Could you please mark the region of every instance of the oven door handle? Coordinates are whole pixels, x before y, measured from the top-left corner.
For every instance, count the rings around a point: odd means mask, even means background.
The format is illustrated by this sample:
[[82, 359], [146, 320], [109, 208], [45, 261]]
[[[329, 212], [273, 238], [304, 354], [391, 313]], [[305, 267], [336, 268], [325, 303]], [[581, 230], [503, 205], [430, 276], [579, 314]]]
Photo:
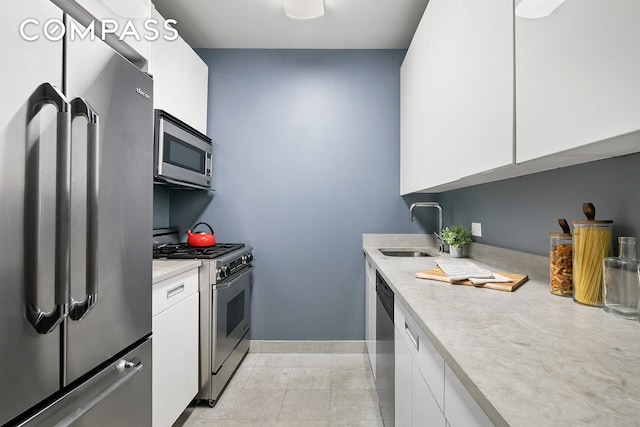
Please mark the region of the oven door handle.
[[230, 281], [212, 285], [212, 289], [215, 290], [219, 290], [226, 289], [232, 286], [243, 276], [251, 271], [256, 267], [252, 266], [247, 269], [242, 271], [241, 273], [234, 277]]

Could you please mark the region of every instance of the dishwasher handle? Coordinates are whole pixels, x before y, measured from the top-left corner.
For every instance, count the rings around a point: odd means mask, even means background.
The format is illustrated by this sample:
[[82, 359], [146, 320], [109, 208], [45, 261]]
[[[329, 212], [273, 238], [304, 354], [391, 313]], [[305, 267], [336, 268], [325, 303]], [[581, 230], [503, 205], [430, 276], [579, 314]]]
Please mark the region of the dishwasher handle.
[[380, 302], [392, 321], [394, 320], [394, 293], [389, 286], [382, 277], [379, 272], [376, 271], [376, 293], [378, 298]]

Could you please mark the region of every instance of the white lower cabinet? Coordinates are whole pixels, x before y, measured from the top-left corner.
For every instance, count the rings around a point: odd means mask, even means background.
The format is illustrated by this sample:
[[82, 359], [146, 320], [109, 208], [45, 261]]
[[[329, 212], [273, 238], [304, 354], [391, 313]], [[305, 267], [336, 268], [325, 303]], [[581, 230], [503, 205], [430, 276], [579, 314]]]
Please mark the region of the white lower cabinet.
[[444, 361], [438, 353], [434, 354], [426, 349], [433, 347], [422, 334], [418, 333], [413, 321], [396, 302], [394, 306], [395, 340], [395, 425], [399, 427], [406, 426], [436, 426], [445, 427], [446, 421], [443, 413], [444, 387]]
[[463, 385], [449, 366], [445, 366], [445, 411], [448, 424], [452, 427], [491, 427], [494, 425]]
[[413, 426], [436, 426], [445, 427], [446, 423], [444, 414], [438, 405], [426, 381], [423, 377], [416, 363], [413, 361], [413, 380], [412, 384], [413, 394], [412, 398], [413, 402], [412, 414]]
[[395, 427], [413, 426], [413, 362], [408, 349], [401, 336], [401, 333], [396, 326], [394, 335], [395, 365], [395, 382], [394, 386], [395, 398]]
[[489, 427], [494, 425], [446, 363], [441, 355], [401, 304], [397, 300], [394, 304], [395, 344], [395, 423], [396, 427], [411, 426], [471, 427]]
[[152, 387], [152, 423], [154, 427], [163, 427], [172, 425], [195, 396], [198, 390], [198, 335], [199, 313], [198, 268], [155, 284], [153, 288], [153, 316], [152, 320], [153, 340]]
[[376, 301], [377, 297], [376, 293], [375, 268], [370, 258], [365, 256], [365, 338], [370, 364], [375, 382], [376, 376]]

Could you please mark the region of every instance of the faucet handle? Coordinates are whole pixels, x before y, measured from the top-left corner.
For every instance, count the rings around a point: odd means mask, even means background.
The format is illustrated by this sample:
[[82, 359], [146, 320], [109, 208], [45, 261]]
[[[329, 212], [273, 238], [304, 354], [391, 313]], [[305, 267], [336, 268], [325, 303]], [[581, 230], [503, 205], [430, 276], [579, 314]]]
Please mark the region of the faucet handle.
[[438, 247], [438, 252], [444, 252], [445, 250], [445, 244], [443, 238], [436, 232], [432, 233], [435, 235], [438, 242], [439, 242]]

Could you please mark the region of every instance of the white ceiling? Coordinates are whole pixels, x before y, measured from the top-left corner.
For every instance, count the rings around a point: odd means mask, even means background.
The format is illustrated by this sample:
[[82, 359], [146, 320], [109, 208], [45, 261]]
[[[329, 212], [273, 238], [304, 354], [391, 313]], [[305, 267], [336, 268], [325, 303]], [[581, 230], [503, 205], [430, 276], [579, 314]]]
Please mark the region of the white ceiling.
[[152, 0], [159, 12], [166, 18], [177, 19], [176, 27], [183, 38], [194, 48], [266, 48], [335, 49], [385, 49], [408, 48], [409, 44], [425, 8], [429, 0], [324, 0], [325, 12], [323, 17], [312, 20], [297, 20], [286, 17], [283, 6], [283, 0]]

